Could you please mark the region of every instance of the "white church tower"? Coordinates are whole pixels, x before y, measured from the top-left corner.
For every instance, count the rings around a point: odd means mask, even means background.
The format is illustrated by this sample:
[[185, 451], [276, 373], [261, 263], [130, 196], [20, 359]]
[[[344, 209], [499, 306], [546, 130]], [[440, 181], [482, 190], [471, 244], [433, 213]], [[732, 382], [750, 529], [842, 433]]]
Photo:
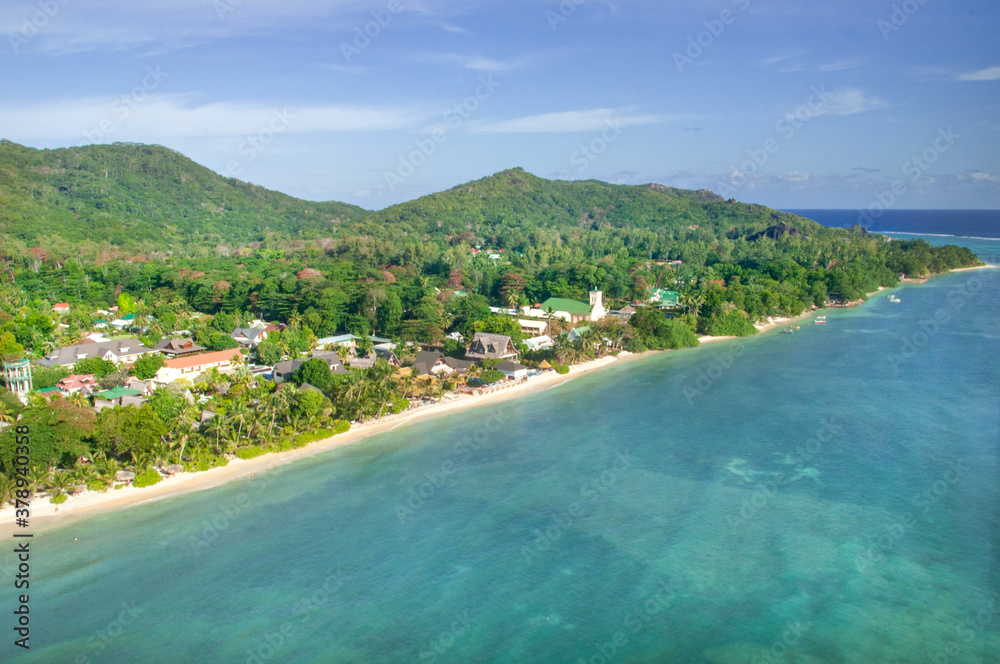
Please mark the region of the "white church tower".
[[603, 305], [603, 292], [595, 289], [590, 291], [589, 295], [591, 310], [589, 321], [594, 322], [598, 321], [602, 319], [606, 316], [607, 312]]

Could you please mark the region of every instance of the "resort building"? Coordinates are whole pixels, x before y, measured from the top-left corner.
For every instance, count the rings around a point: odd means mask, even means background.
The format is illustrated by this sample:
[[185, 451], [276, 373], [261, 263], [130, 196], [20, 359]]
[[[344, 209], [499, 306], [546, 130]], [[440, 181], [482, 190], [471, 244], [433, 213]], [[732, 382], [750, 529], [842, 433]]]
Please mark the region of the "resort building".
[[534, 308], [525, 307], [525, 315], [536, 318], [547, 318], [551, 315], [571, 323], [588, 322], [595, 322], [601, 320], [608, 314], [603, 304], [603, 291], [593, 290], [589, 294], [589, 304], [579, 301], [562, 298], [550, 298]]
[[182, 339], [164, 339], [155, 345], [153, 349], [171, 357], [178, 357], [202, 352], [206, 349], [197, 345], [191, 339], [180, 338]]
[[441, 351], [420, 351], [417, 356], [412, 368], [417, 377], [431, 375], [447, 375], [455, 372], [466, 373], [474, 363], [468, 360], [463, 360], [446, 356]]
[[525, 378], [528, 376], [529, 368], [516, 362], [508, 360], [497, 364], [494, 368], [504, 374], [506, 378], [515, 379]]
[[144, 354], [153, 351], [146, 347], [137, 339], [122, 339], [97, 343], [93, 342], [64, 347], [53, 352], [37, 363], [43, 366], [59, 366], [68, 367], [73, 365], [78, 361], [95, 357], [113, 362], [117, 364], [130, 364]]
[[23, 403], [27, 403], [27, 397], [32, 391], [32, 373], [30, 361], [26, 359], [15, 362], [3, 362], [5, 380], [8, 390], [17, 396]]
[[159, 383], [169, 383], [182, 378], [192, 379], [201, 374], [213, 368], [217, 369], [220, 373], [230, 373], [242, 360], [242, 356], [238, 349], [231, 349], [196, 355], [192, 355], [166, 360], [163, 366], [156, 373], [154, 380]]
[[519, 356], [510, 337], [505, 335], [481, 332], [476, 332], [473, 340], [466, 353], [466, 358], [474, 360], [479, 359], [515, 359]]

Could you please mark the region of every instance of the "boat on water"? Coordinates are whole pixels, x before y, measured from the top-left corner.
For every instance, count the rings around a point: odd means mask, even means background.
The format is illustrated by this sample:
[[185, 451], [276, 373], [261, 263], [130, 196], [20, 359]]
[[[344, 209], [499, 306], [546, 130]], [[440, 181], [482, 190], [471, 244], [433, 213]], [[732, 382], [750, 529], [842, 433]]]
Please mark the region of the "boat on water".
[[819, 325], [826, 324], [826, 320], [825, 319], [819, 320], [814, 321], [814, 324]]
[[780, 331], [783, 334], [794, 334], [794, 331], [791, 329], [785, 329]]
[[897, 303], [901, 301], [899, 298], [893, 295], [890, 295], [888, 299], [891, 302]]

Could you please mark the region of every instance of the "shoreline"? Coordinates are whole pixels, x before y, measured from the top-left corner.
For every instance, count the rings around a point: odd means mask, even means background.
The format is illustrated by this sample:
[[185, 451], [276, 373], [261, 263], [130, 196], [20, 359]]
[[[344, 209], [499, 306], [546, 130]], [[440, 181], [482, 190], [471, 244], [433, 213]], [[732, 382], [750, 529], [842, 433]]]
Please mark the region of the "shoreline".
[[[300, 459], [354, 444], [376, 435], [434, 416], [458, 413], [485, 405], [491, 405], [557, 386], [606, 367], [651, 356], [656, 350], [638, 354], [623, 352], [618, 356], [608, 356], [570, 367], [569, 373], [561, 375], [553, 371], [481, 395], [465, 395], [354, 426], [348, 431], [292, 450], [268, 453], [249, 460], [234, 459], [225, 466], [200, 472], [181, 472], [150, 487], [138, 488], [133, 486], [101, 492], [87, 491], [59, 505], [53, 505], [47, 497], [32, 499], [31, 516], [31, 529], [33, 533], [85, 517], [209, 489]], [[7, 538], [17, 532], [14, 509], [7, 505], [0, 513], [0, 537]]]
[[[665, 351], [648, 351], [634, 355], [625, 351], [616, 356], [608, 356], [570, 367], [570, 372], [562, 376], [553, 371], [480, 395], [464, 395], [354, 426], [349, 431], [284, 452], [271, 452], [249, 460], [234, 459], [225, 466], [200, 472], [181, 472], [150, 487], [138, 488], [133, 486], [101, 492], [87, 491], [57, 506], [50, 503], [48, 497], [33, 500], [31, 511], [32, 531], [37, 532], [89, 516], [174, 497], [192, 492], [207, 490], [294, 461], [357, 443], [375, 435], [417, 422], [427, 417], [458, 413], [482, 406], [498, 403], [558, 386], [606, 367], [647, 358]], [[826, 309], [810, 309], [797, 316], [768, 318], [766, 322], [755, 324], [757, 335], [767, 333], [787, 324], [806, 319]], [[0, 537], [7, 538], [16, 533], [15, 510], [10, 506], [4, 506], [0, 511]], [[734, 336], [705, 336], [698, 337], [700, 345], [743, 338]], [[953, 270], [932, 276], [926, 280], [956, 272], [1000, 268], [989, 264]], [[868, 297], [887, 289], [881, 288]]]

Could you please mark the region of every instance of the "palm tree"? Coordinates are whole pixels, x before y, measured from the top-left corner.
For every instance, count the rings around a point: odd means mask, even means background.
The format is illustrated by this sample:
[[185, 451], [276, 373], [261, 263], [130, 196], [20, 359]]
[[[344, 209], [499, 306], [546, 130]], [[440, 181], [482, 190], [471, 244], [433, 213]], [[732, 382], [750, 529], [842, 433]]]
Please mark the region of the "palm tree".
[[8, 503], [15, 497], [15, 484], [14, 480], [4, 475], [0, 475], [0, 506], [6, 505]]
[[27, 480], [29, 485], [29, 490], [34, 494], [44, 494], [51, 482], [52, 469], [48, 468], [36, 467], [30, 469], [27, 476]]
[[73, 487], [75, 487], [74, 480], [72, 473], [64, 471], [62, 472], [54, 471], [50, 482], [51, 486], [51, 493], [52, 497], [56, 497], [65, 493], [70, 493]]
[[12, 422], [16, 420], [17, 415], [15, 411], [11, 406], [6, 403], [0, 402], [0, 421], [7, 422]]

